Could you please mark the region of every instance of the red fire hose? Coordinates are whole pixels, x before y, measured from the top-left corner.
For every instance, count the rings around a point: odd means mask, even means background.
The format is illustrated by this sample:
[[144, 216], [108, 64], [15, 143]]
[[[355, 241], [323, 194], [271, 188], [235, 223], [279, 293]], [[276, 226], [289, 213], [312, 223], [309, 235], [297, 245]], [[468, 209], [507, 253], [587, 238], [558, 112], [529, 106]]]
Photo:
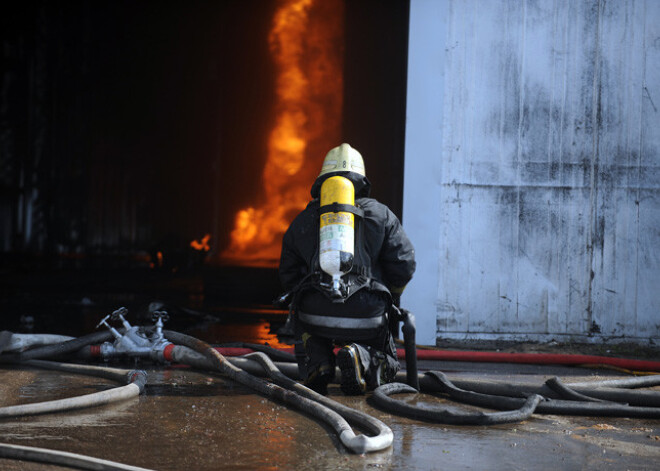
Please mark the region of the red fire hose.
[[426, 350], [417, 350], [418, 360], [455, 361], [513, 363], [569, 365], [607, 365], [630, 370], [647, 371], [660, 371], [660, 362], [653, 361], [591, 355], [574, 354], [528, 353], [489, 352], [469, 351]]
[[[434, 350], [417, 349], [417, 356], [418, 360], [508, 363], [534, 364], [545, 365], [604, 365], [636, 371], [653, 371], [660, 372], [660, 361], [653, 361], [591, 355], [573, 354], [531, 353], [488, 352], [472, 351]], [[217, 349], [223, 356], [241, 356], [253, 352], [251, 348], [219, 348]], [[405, 349], [397, 349], [399, 359], [405, 360]], [[293, 353], [293, 347], [279, 349], [280, 351]]]

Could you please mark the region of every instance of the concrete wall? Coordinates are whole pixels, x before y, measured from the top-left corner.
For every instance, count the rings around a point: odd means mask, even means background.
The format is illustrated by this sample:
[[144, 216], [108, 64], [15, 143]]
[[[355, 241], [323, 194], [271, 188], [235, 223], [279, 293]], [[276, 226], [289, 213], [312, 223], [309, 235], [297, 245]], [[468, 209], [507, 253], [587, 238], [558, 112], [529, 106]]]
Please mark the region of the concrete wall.
[[411, 0], [405, 181], [404, 186], [404, 226], [416, 245], [421, 267], [403, 300], [417, 315], [422, 343], [435, 343], [436, 338], [543, 340], [592, 340], [615, 339], [644, 342], [660, 339], [660, 1], [621, 1]]

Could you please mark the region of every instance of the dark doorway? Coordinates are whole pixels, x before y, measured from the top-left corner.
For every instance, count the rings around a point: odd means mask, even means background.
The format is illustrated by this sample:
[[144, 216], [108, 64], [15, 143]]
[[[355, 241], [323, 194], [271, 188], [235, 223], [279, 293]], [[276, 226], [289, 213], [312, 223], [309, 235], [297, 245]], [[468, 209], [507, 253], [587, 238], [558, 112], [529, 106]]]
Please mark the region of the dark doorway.
[[[0, 113], [0, 250], [3, 311], [11, 313], [7, 328], [20, 329], [20, 317], [37, 317], [43, 330], [59, 332], [94, 328], [80, 312], [103, 311], [124, 303], [140, 310], [154, 298], [197, 312], [236, 313], [247, 316], [244, 306], [267, 306], [280, 289], [275, 270], [216, 266], [211, 255], [226, 246], [236, 213], [258, 189], [272, 117], [274, 71], [268, 48], [268, 33], [277, 3], [236, 0], [173, 2], [115, 0], [94, 2], [33, 0], [2, 6], [2, 51]], [[400, 214], [402, 197], [408, 2], [345, 2], [344, 89], [342, 139], [362, 151], [374, 189], [372, 194]], [[208, 251], [191, 248], [191, 241], [202, 241], [205, 234], [212, 234]], [[66, 318], [73, 318], [79, 327], [63, 327]]]

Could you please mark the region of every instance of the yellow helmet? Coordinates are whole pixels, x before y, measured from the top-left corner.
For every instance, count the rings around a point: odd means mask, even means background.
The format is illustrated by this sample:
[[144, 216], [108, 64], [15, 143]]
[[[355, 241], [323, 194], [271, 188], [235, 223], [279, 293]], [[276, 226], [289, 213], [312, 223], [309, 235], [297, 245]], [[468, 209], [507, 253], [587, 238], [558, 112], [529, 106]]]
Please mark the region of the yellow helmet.
[[362, 156], [357, 150], [353, 148], [347, 143], [344, 143], [330, 150], [325, 157], [319, 177], [332, 172], [348, 171], [357, 173], [363, 176], [366, 176], [365, 168]]

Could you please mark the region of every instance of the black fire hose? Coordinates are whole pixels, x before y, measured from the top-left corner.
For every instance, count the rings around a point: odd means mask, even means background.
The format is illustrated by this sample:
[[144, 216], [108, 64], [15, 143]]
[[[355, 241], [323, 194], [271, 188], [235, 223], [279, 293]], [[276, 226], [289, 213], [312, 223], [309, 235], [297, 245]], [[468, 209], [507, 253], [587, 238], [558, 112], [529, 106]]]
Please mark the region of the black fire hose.
[[[596, 402], [584, 402], [583, 397], [579, 401], [573, 400], [551, 399], [547, 398], [537, 405], [535, 412], [545, 414], [593, 416], [627, 417], [642, 418], [660, 418], [660, 408], [650, 407], [636, 407], [604, 400]], [[482, 394], [471, 391], [465, 391], [471, 394], [451, 396], [458, 400], [469, 404], [499, 409], [507, 409], [511, 407], [510, 401], [523, 401], [519, 398]], [[447, 392], [446, 386], [441, 384], [439, 380], [441, 373], [437, 372], [431, 372], [426, 375], [435, 381], [436, 387], [432, 391], [439, 392]], [[480, 396], [488, 396], [493, 398], [492, 402], [482, 402]], [[647, 393], [651, 391], [640, 391], [636, 393]]]
[[[386, 410], [417, 419], [440, 423], [484, 425], [512, 422], [525, 419], [533, 413], [561, 415], [600, 416], [655, 419], [660, 418], [660, 407], [633, 406], [609, 401], [620, 399], [623, 393], [634, 403], [655, 403], [660, 400], [660, 391], [623, 391], [609, 387], [583, 388], [584, 383], [578, 383], [579, 389], [573, 384], [565, 385], [562, 395], [570, 388], [569, 396], [579, 390], [580, 401], [549, 398], [546, 392], [560, 398], [548, 385], [537, 387], [530, 385], [520, 385], [469, 380], [457, 380], [453, 383], [441, 372], [428, 372], [420, 378], [421, 391], [425, 393], [443, 393], [460, 402], [472, 405], [507, 411], [503, 413], [456, 414], [443, 410], [431, 410], [427, 408], [412, 406], [388, 396], [399, 393], [414, 393], [418, 392], [403, 383], [392, 383], [377, 388], [373, 396], [374, 402]], [[643, 385], [656, 385], [659, 378], [639, 380], [635, 378], [631, 380], [617, 380], [594, 383], [598, 386], [610, 386], [629, 387]], [[585, 402], [586, 398], [592, 399], [593, 395], [605, 400], [598, 402]]]
[[[600, 398], [607, 402], [586, 402], [570, 400], [564, 400], [546, 385], [539, 387], [527, 385], [521, 385], [465, 380], [457, 380], [453, 382], [460, 388], [500, 396], [507, 396], [513, 399], [534, 394], [539, 394], [549, 399], [538, 404], [535, 412], [543, 414], [643, 418], [660, 418], [660, 407], [652, 404], [660, 404], [660, 391], [633, 391], [610, 388], [578, 388], [569, 383], [569, 387], [586, 395]], [[422, 389], [426, 392], [441, 392], [442, 390], [431, 376], [425, 375], [422, 381]], [[627, 384], [643, 384], [635, 378]], [[603, 381], [594, 384], [608, 386], [610, 381]], [[633, 404], [651, 404], [651, 406], [637, 406]], [[647, 385], [655, 381], [648, 379]], [[612, 380], [616, 382], [621, 380]]]
[[245, 348], [250, 349], [256, 352], [261, 352], [265, 354], [274, 361], [285, 362], [297, 362], [294, 354], [282, 351], [267, 345], [258, 344], [242, 342], [233, 342], [231, 343], [224, 343], [216, 346], [220, 348]]
[[660, 386], [660, 374], [648, 376], [606, 380], [598, 381], [591, 381], [575, 383], [571, 383], [567, 385], [573, 388], [577, 387], [598, 388], [635, 388]]
[[[523, 408], [528, 398], [537, 394], [550, 400], [541, 401], [536, 407], [535, 412], [543, 414], [622, 417], [657, 418], [660, 413], [660, 393], [656, 391], [632, 391], [623, 388], [660, 386], [660, 375], [641, 378], [616, 379], [596, 382], [572, 383], [565, 386], [576, 393], [590, 398], [592, 402], [565, 400], [566, 396], [554, 392], [547, 384], [542, 386], [464, 379], [455, 379], [452, 384], [458, 389], [465, 390], [461, 395], [455, 390], [452, 397], [461, 402], [489, 408], [509, 411], [509, 415], [516, 412], [510, 410]], [[446, 393], [439, 381], [430, 374], [417, 376], [423, 393]], [[255, 375], [263, 375], [263, 370], [247, 359], [235, 357], [228, 360]], [[296, 365], [292, 363], [280, 363], [278, 368], [286, 368], [288, 378], [295, 378]], [[392, 412], [390, 405], [394, 400], [374, 400], [385, 409]], [[400, 381], [408, 378], [408, 374], [398, 373], [396, 378]], [[388, 395], [398, 392], [413, 392], [402, 387], [401, 391], [388, 391]], [[489, 397], [487, 402], [476, 393], [480, 392]], [[603, 399], [600, 403], [593, 399]]]
[[410, 311], [403, 309], [399, 309], [403, 322], [402, 329], [404, 340], [407, 384], [418, 391], [420, 390], [417, 363], [416, 338], [416, 329], [414, 316]]
[[546, 381], [545, 384], [551, 389], [558, 394], [564, 399], [586, 402], [611, 402], [613, 401], [608, 401], [589, 396], [589, 395], [581, 393], [573, 389], [561, 381], [557, 376]]
[[187, 335], [172, 331], [162, 331], [166, 338], [175, 344], [187, 347], [203, 355], [212, 362], [214, 370], [226, 376], [230, 379], [250, 388], [270, 398], [276, 399], [311, 415], [331, 426], [339, 435], [342, 442], [349, 450], [355, 453], [364, 453], [368, 451], [375, 451], [391, 446], [391, 441], [383, 440], [378, 448], [373, 448], [369, 443], [369, 438], [362, 435], [357, 436], [353, 434], [348, 424], [342, 416], [333, 410], [321, 404], [302, 396], [295, 392], [256, 377], [236, 367], [229, 362], [218, 352], [205, 342]]
[[406, 366], [406, 383], [410, 386], [419, 391], [419, 382], [417, 365], [416, 334], [415, 317], [410, 311], [401, 308], [394, 304], [392, 304], [389, 312], [390, 328], [392, 332], [398, 331], [398, 323], [402, 322], [401, 328], [404, 339], [405, 358]]
[[379, 387], [374, 391], [373, 398], [374, 402], [387, 410], [415, 419], [444, 424], [465, 425], [491, 425], [520, 422], [529, 418], [543, 399], [541, 395], [532, 395], [526, 399], [520, 399], [504, 398], [497, 396], [489, 396], [461, 390], [452, 385], [440, 372], [438, 378], [443, 390], [449, 393], [451, 397], [464, 399], [469, 396], [491, 406], [498, 401], [501, 409], [513, 405], [519, 407], [515, 410], [500, 412], [474, 412], [458, 413], [445, 409], [431, 409], [413, 406], [402, 401], [391, 398], [390, 395], [400, 393], [418, 393], [418, 391], [403, 383], [390, 383]]
[[[590, 383], [568, 383], [568, 387], [581, 394], [611, 402], [617, 402], [650, 409], [660, 408], [660, 391], [646, 390], [630, 390], [616, 384], [630, 384], [636, 387], [646, 386], [650, 387], [658, 384], [660, 375], [641, 378], [633, 378], [626, 380], [614, 380]], [[495, 395], [514, 397], [526, 397], [532, 394], [538, 394], [551, 399], [563, 399], [547, 385], [519, 384], [468, 379], [455, 379], [454, 384], [463, 389]], [[428, 378], [421, 376], [420, 381], [422, 390], [434, 390], [434, 382]]]
[[[336, 422], [335, 429], [341, 440], [349, 449], [353, 448], [358, 452], [378, 451], [388, 447], [393, 442], [393, 434], [390, 428], [380, 421], [362, 412], [350, 408], [325, 396], [319, 394], [299, 383], [282, 373], [272, 360], [264, 352], [256, 352], [237, 358], [227, 359], [234, 365], [238, 364], [243, 371], [247, 368], [254, 374], [265, 374], [280, 386], [289, 389], [334, 411], [346, 420], [350, 421], [374, 435], [369, 437], [355, 435], [348, 425], [340, 421]], [[214, 369], [213, 364], [208, 358], [200, 353], [185, 346], [177, 345], [170, 352], [171, 360], [177, 363], [187, 364], [195, 368], [205, 370]]]
[[[452, 384], [465, 391], [465, 395], [454, 394], [453, 398], [461, 402], [494, 409], [509, 410], [522, 408], [528, 397], [537, 394], [549, 399], [541, 402], [537, 406], [535, 412], [542, 414], [589, 416], [599, 416], [657, 418], [660, 411], [660, 393], [656, 391], [633, 391], [623, 388], [650, 387], [660, 385], [660, 375], [640, 378], [630, 378], [578, 383], [572, 383], [565, 385], [575, 392], [591, 399], [602, 399], [603, 403], [594, 403], [566, 400], [566, 396], [556, 393], [547, 385], [514, 384], [499, 382], [465, 379], [455, 379]], [[417, 376], [423, 393], [443, 393], [443, 389], [436, 378], [431, 375], [426, 374]], [[238, 357], [228, 359], [232, 363], [257, 375], [263, 375], [263, 370], [247, 359]], [[295, 378], [296, 365], [292, 363], [280, 363], [278, 368], [285, 368], [288, 377]], [[480, 393], [492, 396], [493, 401], [486, 402], [473, 393]], [[397, 374], [397, 381], [407, 380], [408, 375], [401, 372]], [[391, 412], [389, 402], [381, 401], [381, 406]]]
[[261, 352], [245, 355], [245, 358], [257, 360], [273, 381], [281, 386], [294, 391], [335, 411], [344, 418], [357, 424], [374, 435], [369, 437], [363, 436], [356, 436], [350, 429], [342, 431], [340, 437], [341, 441], [346, 444], [359, 443], [358, 447], [366, 452], [382, 450], [390, 446], [393, 440], [393, 431], [382, 422], [364, 413], [351, 408], [320, 394], [289, 378], [280, 371], [268, 356]]

